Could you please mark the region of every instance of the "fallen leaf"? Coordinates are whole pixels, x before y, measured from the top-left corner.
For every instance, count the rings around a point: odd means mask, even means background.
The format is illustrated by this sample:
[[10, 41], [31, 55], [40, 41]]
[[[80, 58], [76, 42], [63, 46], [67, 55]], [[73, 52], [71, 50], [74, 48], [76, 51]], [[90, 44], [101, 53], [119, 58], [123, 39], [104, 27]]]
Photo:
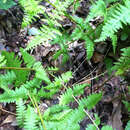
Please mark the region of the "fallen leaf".
[[16, 121], [16, 117], [13, 115], [8, 115], [6, 119], [3, 121], [1, 125], [7, 124], [8, 123], [12, 123], [15, 119]]

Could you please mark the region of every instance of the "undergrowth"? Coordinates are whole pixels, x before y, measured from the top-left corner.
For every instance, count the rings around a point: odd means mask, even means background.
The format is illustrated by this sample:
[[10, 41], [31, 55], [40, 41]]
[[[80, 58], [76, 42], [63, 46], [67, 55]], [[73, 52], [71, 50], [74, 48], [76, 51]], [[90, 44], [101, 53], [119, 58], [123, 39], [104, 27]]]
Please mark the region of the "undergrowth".
[[[22, 27], [26, 27], [38, 18], [40, 13], [45, 17], [40, 20], [44, 23], [39, 30], [39, 34], [34, 37], [29, 43], [26, 49], [20, 49], [21, 57], [15, 55], [13, 52], [11, 53], [3, 51], [0, 56], [0, 69], [7, 70], [2, 74], [0, 76], [0, 88], [4, 91], [0, 96], [0, 102], [9, 103], [16, 103], [16, 108], [17, 122], [21, 128], [28, 130], [64, 130], [62, 129], [71, 130], [77, 130], [81, 129], [79, 124], [87, 115], [92, 123], [87, 126], [86, 130], [99, 130], [100, 119], [96, 113], [92, 118], [88, 112], [101, 100], [102, 96], [102, 92], [98, 93], [94, 93], [86, 97], [81, 96], [84, 92], [85, 88], [91, 86], [88, 84], [69, 86], [69, 82], [73, 77], [70, 71], [64, 73], [58, 76], [55, 76], [55, 71], [52, 71], [56, 68], [44, 68], [41, 62], [35, 60], [27, 51], [32, 49], [39, 45], [47, 43], [54, 44], [60, 44], [61, 49], [54, 54], [54, 59], [57, 59], [62, 53], [63, 57], [63, 64], [69, 59], [68, 52], [68, 45], [74, 41], [83, 40], [85, 44], [86, 52], [86, 59], [89, 60], [92, 58], [96, 41], [99, 44], [104, 41], [110, 39], [113, 47], [113, 52], [116, 53], [116, 49], [117, 45], [119, 31], [124, 29], [124, 26], [129, 26], [130, 22], [130, 1], [128, 0], [118, 1], [120, 0], [112, 0], [106, 1], [100, 0], [93, 2], [89, 12], [88, 16], [84, 19], [74, 15], [74, 14], [80, 3], [79, 1], [69, 0], [63, 1], [57, 0], [52, 3], [50, 1], [46, 0], [52, 7], [52, 10], [48, 11], [46, 7], [40, 5], [41, 0], [19, 0], [19, 4], [21, 5], [24, 10], [24, 16], [23, 20]], [[130, 65], [130, 47], [122, 49], [123, 53], [119, 60], [115, 64], [112, 69], [116, 71], [116, 75], [123, 75], [129, 71]], [[38, 106], [40, 103], [41, 99], [50, 99], [59, 92], [59, 103], [50, 107], [43, 113], [40, 110]], [[65, 18], [69, 19], [75, 26], [71, 34], [66, 31], [61, 23]], [[91, 20], [99, 16], [102, 20], [97, 26], [93, 27], [90, 24]], [[77, 102], [78, 106], [74, 109], [70, 108], [70, 103], [74, 103], [72, 102]], [[110, 130], [113, 128], [110, 126], [103, 126], [101, 130]], [[67, 12], [68, 8], [72, 6], [74, 7], [72, 13]], [[9, 0], [5, 1], [3, 0], [4, 3], [8, 5]], [[11, 0], [10, 1], [13, 6], [14, 2]], [[63, 93], [61, 93], [61, 89], [64, 89]], [[80, 95], [82, 98], [77, 99]], [[3, 9], [7, 9], [11, 7], [11, 6]], [[127, 128], [129, 127], [129, 122]]]

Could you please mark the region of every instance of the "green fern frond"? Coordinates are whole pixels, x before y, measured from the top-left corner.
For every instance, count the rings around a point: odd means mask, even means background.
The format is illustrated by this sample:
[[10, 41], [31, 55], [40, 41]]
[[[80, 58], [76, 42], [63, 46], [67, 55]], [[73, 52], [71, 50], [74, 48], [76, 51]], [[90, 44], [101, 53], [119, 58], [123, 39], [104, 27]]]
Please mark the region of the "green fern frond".
[[46, 83], [50, 83], [51, 82], [47, 75], [47, 74], [41, 63], [42, 62], [36, 62], [33, 67], [34, 70], [35, 68], [36, 73], [36, 75], [35, 73], [36, 78], [40, 79], [46, 82]]
[[20, 98], [27, 98], [27, 90], [23, 87], [19, 88], [20, 89], [16, 88], [15, 91], [13, 90], [8, 91], [10, 90], [7, 91], [9, 92], [4, 92], [4, 93], [0, 95], [0, 102], [4, 102], [9, 103], [15, 102]]
[[2, 73], [0, 76], [0, 82], [5, 82], [7, 84], [11, 84], [16, 78], [16, 76], [14, 72], [12, 71], [8, 71], [7, 73], [3, 75]]
[[[70, 109], [65, 109], [65, 111], [61, 111], [60, 114], [56, 114], [56, 116], [55, 120], [51, 120], [51, 118], [49, 120], [45, 120], [45, 124], [48, 130], [49, 129], [53, 129], [55, 126], [55, 129], [64, 130], [64, 129], [67, 130], [79, 130], [80, 128], [79, 124], [78, 123], [85, 117], [85, 113], [84, 113], [82, 108], [79, 108], [74, 110]], [[51, 117], [54, 118], [53, 117], [53, 113]], [[56, 120], [59, 119], [61, 120]]]
[[45, 120], [53, 120], [50, 118], [52, 118], [54, 114], [61, 112], [64, 110], [66, 110], [70, 108], [66, 106], [53, 105], [53, 106], [49, 108], [44, 112], [44, 116], [43, 116]]
[[64, 84], [65, 83], [66, 83], [72, 78], [72, 74], [69, 70], [68, 72], [64, 73], [59, 77], [55, 77], [54, 81], [49, 84], [45, 87], [41, 88], [41, 89], [38, 93], [39, 96], [41, 97], [50, 98], [56, 93], [57, 93]]
[[86, 84], [82, 84], [84, 85], [76, 85], [72, 88], [74, 89], [68, 88], [65, 93], [60, 96], [59, 101], [60, 101], [59, 104], [61, 105], [65, 105], [71, 102], [71, 101], [75, 101], [74, 100], [73, 96], [77, 96], [81, 94], [83, 94], [84, 90], [84, 89], [86, 86]]
[[12, 71], [9, 72], [9, 70], [6, 74], [2, 75], [0, 75], [0, 89], [1, 87], [4, 91], [9, 92], [10, 90], [8, 86], [9, 85], [11, 85], [16, 78], [16, 76], [14, 72]]
[[113, 66], [113, 70], [114, 70], [118, 71], [116, 73], [116, 75], [121, 75], [125, 73], [126, 71], [130, 69], [130, 47], [121, 49], [123, 52], [121, 57], [120, 57], [118, 62], [116, 62], [114, 68]]
[[125, 126], [125, 130], [129, 130], [130, 128], [130, 119], [127, 123], [126, 128]]
[[106, 18], [106, 12], [107, 14], [106, 7], [106, 6], [103, 0], [100, 0], [96, 1], [96, 3], [92, 5], [91, 10], [90, 8], [90, 12], [86, 20], [86, 22], [88, 22], [94, 18], [98, 16], [104, 16], [102, 17]]
[[79, 106], [81, 106], [88, 109], [89, 110], [93, 108], [101, 99], [102, 97], [102, 93], [97, 94], [96, 92], [96, 94], [92, 94], [86, 98], [80, 100], [79, 102]]
[[111, 36], [113, 49], [114, 54], [115, 54], [117, 43], [117, 35], [113, 35]]
[[94, 44], [92, 40], [88, 37], [86, 35], [85, 40], [85, 46], [87, 53], [87, 59], [90, 60], [93, 55], [94, 49]]
[[23, 127], [23, 125], [25, 118], [25, 113], [26, 115], [25, 110], [26, 108], [24, 104], [22, 99], [20, 97], [16, 102], [16, 116], [17, 114], [16, 118], [18, 123], [20, 127]]
[[4, 1], [6, 0], [1, 0], [0, 5], [0, 9], [7, 10], [13, 6], [17, 4], [12, 0], [8, 0]]
[[114, 12], [107, 20], [105, 23], [105, 25], [103, 27], [102, 32], [100, 38], [96, 40], [96, 42], [103, 41], [108, 37], [112, 38], [111, 37], [120, 29], [123, 28], [123, 24], [128, 25], [130, 24], [130, 8], [129, 4], [130, 6], [130, 1], [128, 0], [126, 0], [124, 5], [119, 4], [119, 5]]
[[[6, 57], [4, 58], [8, 61], [6, 63], [7, 67], [13, 67], [20, 68], [21, 66], [22, 61], [19, 60], [18, 56], [15, 57], [15, 54], [13, 52], [11, 53], [4, 51], [3, 50], [2, 55]], [[22, 70], [15, 70], [14, 68], [13, 72], [14, 71], [17, 78], [15, 85], [18, 86], [22, 84], [27, 80], [29, 73], [28, 71]]]
[[20, 48], [20, 51], [22, 55], [22, 59], [23, 57], [24, 62], [28, 68], [31, 68], [34, 64], [36, 62], [35, 58], [28, 53], [22, 48]]
[[62, 34], [58, 28], [58, 27], [62, 27], [62, 26], [60, 22], [61, 21], [63, 21], [63, 16], [68, 16], [68, 13], [67, 15], [66, 10], [70, 4], [74, 2], [70, 0], [63, 1], [57, 0], [52, 3], [48, 1], [49, 3], [50, 4], [55, 8], [50, 11], [45, 11], [45, 8], [44, 11], [45, 12], [47, 13], [44, 13], [46, 19], [42, 19], [46, 24], [47, 25], [42, 25], [42, 27], [40, 29], [40, 34], [35, 37], [35, 38], [30, 41], [26, 49], [27, 50], [32, 49], [38, 45], [46, 43], [48, 43], [58, 36], [59, 35], [61, 36]]
[[6, 65], [6, 61], [5, 57], [0, 54], [0, 67], [2, 67]]
[[30, 41], [25, 50], [29, 50], [34, 48], [39, 45], [43, 44], [43, 45], [47, 43], [48, 43], [55, 38], [56, 38], [56, 35], [62, 35], [60, 31], [57, 29], [50, 27], [51, 28], [43, 26], [42, 27], [39, 35], [35, 36], [35, 38]]
[[20, 4], [24, 9], [24, 14], [25, 12], [24, 18], [22, 24], [23, 29], [25, 27], [31, 23], [32, 23], [33, 20], [35, 20], [34, 16], [37, 17], [39, 17], [38, 13], [39, 15], [40, 13], [43, 14], [45, 10], [45, 8], [43, 6], [39, 5], [39, 4], [41, 0], [35, 1], [37, 0], [26, 0], [28, 1], [24, 0], [20, 0], [19, 2]]
[[24, 87], [29, 90], [33, 90], [35, 88], [40, 88], [40, 83], [41, 85], [42, 80], [35, 78], [29, 81], [26, 81], [25, 84], [21, 85], [21, 87]]
[[114, 129], [110, 126], [103, 126], [101, 130], [112, 130]]
[[37, 121], [36, 117], [37, 119], [37, 117], [36, 113], [35, 113], [33, 108], [29, 106], [28, 106], [25, 117], [24, 128], [26, 130], [37, 130], [38, 129], [36, 125]]

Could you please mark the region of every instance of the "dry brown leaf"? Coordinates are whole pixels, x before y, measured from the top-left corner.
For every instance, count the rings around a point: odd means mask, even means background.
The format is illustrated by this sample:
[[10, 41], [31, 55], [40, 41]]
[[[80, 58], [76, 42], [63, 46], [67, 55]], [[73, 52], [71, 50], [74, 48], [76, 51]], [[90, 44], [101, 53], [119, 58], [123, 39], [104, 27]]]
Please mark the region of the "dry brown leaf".
[[3, 121], [1, 125], [8, 124], [6, 123], [11, 123], [16, 120], [16, 117], [13, 115], [8, 115], [6, 119]]
[[113, 101], [113, 109], [112, 116], [111, 116], [109, 121], [109, 125], [112, 125], [113, 129], [119, 130], [123, 130], [121, 118], [122, 117], [121, 112], [121, 104], [119, 100], [117, 101]]

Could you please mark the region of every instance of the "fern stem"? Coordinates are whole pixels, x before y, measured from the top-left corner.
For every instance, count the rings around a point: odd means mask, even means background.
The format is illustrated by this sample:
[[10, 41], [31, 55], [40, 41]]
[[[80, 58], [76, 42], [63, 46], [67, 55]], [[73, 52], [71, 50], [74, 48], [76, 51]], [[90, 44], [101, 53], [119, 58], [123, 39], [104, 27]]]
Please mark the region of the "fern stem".
[[0, 71], [1, 69], [10, 70], [23, 70], [34, 71], [34, 69], [30, 68], [24, 68], [12, 67], [0, 67]]
[[44, 129], [45, 130], [47, 130], [45, 124], [44, 123], [44, 119], [43, 121], [42, 116], [40, 112], [39, 108], [35, 99], [34, 96], [32, 98], [29, 92], [28, 94], [30, 99], [35, 109], [36, 107], [37, 109], [37, 111], [39, 115], [42, 125]]
[[45, 130], [47, 130], [45, 124], [44, 125], [44, 120], [43, 119], [40, 111], [38, 105], [34, 96], [33, 95], [33, 99], [37, 109], [38, 113], [40, 117], [41, 122], [44, 129]]
[[[100, 130], [94, 121], [89, 114], [84, 108], [83, 110], [89, 118], [93, 123], [94, 125], [97, 129], [98, 130]], [[77, 103], [79, 104], [78, 100], [73, 96], [75, 95], [72, 95], [72, 96]]]

